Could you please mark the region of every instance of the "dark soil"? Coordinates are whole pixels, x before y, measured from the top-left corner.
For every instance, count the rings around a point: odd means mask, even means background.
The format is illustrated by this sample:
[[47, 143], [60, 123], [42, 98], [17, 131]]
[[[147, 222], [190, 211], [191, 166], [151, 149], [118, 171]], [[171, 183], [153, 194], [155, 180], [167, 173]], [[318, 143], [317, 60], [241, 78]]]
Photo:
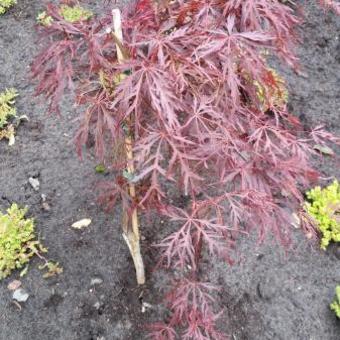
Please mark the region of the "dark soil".
[[[61, 263], [65, 273], [53, 279], [44, 279], [38, 267], [39, 259], [32, 260], [26, 277], [20, 278], [30, 297], [20, 310], [12, 301], [11, 293], [7, 288], [8, 283], [19, 276], [18, 272], [0, 283], [0, 340], [82, 340], [117, 339], [136, 340], [143, 339], [143, 325], [157, 316], [159, 310], [141, 313], [140, 292], [135, 285], [134, 270], [127, 249], [120, 234], [120, 214], [119, 206], [113, 214], [106, 216], [94, 202], [93, 184], [102, 177], [94, 172], [95, 162], [90, 156], [82, 162], [76, 157], [72, 144], [75, 110], [67, 99], [63, 106], [63, 117], [57, 118], [45, 115], [45, 106], [33, 98], [33, 88], [28, 79], [29, 64], [37, 50], [35, 33], [33, 27], [37, 13], [41, 9], [40, 0], [21, 0], [16, 7], [0, 19], [0, 91], [10, 86], [19, 89], [18, 112], [29, 116], [30, 120], [20, 126], [15, 146], [9, 148], [4, 141], [0, 142], [0, 207], [4, 210], [12, 201], [28, 206], [31, 216], [35, 216], [38, 233], [43, 244], [49, 248], [47, 257]], [[329, 304], [333, 298], [335, 285], [340, 283], [340, 249], [333, 246], [326, 253], [309, 244], [299, 230], [295, 230], [295, 247], [288, 253], [271, 243], [256, 247], [252, 238], [241, 240], [239, 247], [239, 264], [232, 267], [216, 262], [209, 264], [208, 279], [223, 286], [217, 303], [225, 310], [220, 326], [235, 340], [340, 340], [340, 323], [329, 309]], [[308, 1], [305, 24], [301, 28], [303, 44], [299, 52], [305, 76], [298, 76], [292, 72], [287, 73], [292, 109], [308, 127], [323, 122], [333, 132], [340, 135], [339, 89], [340, 77], [340, 19], [329, 13], [324, 14]], [[159, 288], [164, 280], [164, 274], [149, 274], [149, 285], [144, 292], [144, 299], [155, 306], [160, 300]], [[326, 160], [317, 164], [325, 176], [340, 177], [340, 169], [333, 160]], [[84, 230], [73, 230], [70, 225], [81, 218], [92, 218], [92, 224]], [[35, 192], [28, 183], [28, 177], [37, 177], [41, 184], [40, 192]], [[45, 194], [52, 210], [44, 211], [40, 194]], [[147, 266], [151, 268], [154, 258], [147, 256]], [[96, 278], [103, 281], [91, 286], [91, 280]]]

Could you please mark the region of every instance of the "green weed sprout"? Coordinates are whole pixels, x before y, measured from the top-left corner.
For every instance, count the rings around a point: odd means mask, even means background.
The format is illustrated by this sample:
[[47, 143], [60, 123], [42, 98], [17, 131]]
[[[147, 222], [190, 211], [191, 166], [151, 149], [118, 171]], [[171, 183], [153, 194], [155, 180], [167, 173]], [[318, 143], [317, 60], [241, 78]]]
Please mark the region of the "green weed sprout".
[[16, 0], [0, 0], [0, 15], [5, 13], [10, 7], [14, 6], [17, 2]]
[[325, 250], [331, 241], [336, 242], [340, 242], [340, 188], [339, 183], [336, 179], [331, 185], [322, 189], [318, 186], [306, 193], [309, 201], [305, 203], [305, 209], [317, 223], [319, 229], [322, 235], [321, 244], [321, 248]]
[[99, 174], [105, 174], [107, 171], [107, 169], [104, 164], [99, 164], [95, 166], [95, 172]]
[[53, 277], [62, 273], [63, 273], [63, 269], [59, 264], [59, 262], [47, 261], [42, 265], [38, 267], [40, 270], [47, 269], [47, 271], [43, 276], [43, 278], [48, 278]]
[[10, 208], [7, 210], [7, 214], [3, 214], [0, 210], [0, 280], [10, 275], [13, 270], [21, 268], [28, 263], [31, 257], [47, 251], [47, 249], [42, 246], [35, 236], [35, 228], [33, 219], [26, 219], [25, 216], [28, 208], [19, 208], [17, 204], [12, 204]]
[[340, 317], [340, 285], [337, 285], [335, 292], [336, 294], [335, 299], [330, 305], [330, 309], [335, 312], [336, 315], [339, 319]]
[[51, 25], [53, 21], [54, 21], [52, 17], [47, 14], [46, 11], [44, 11], [39, 13], [36, 19], [38, 24], [40, 24], [47, 27]]

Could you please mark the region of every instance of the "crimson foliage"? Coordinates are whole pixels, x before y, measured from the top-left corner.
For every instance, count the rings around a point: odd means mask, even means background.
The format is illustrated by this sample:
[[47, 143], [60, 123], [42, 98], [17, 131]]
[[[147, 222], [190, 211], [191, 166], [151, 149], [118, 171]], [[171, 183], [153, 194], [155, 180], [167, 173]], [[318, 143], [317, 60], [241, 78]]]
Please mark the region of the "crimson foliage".
[[[72, 23], [63, 20], [56, 5], [48, 5], [47, 12], [54, 20], [48, 25], [39, 27], [46, 46], [32, 64], [33, 76], [38, 81], [37, 94], [44, 94], [50, 101], [50, 111], [59, 112], [58, 104], [66, 89], [72, 89], [75, 79], [78, 88], [77, 103], [86, 106], [79, 120], [76, 142], [79, 154], [90, 136], [94, 137], [96, 153], [100, 159], [110, 159], [110, 164], [117, 172], [116, 181], [105, 187], [103, 198], [109, 204], [121, 197], [125, 210], [137, 206], [140, 212], [154, 210], [168, 217], [178, 228], [156, 245], [161, 253], [160, 266], [182, 269], [182, 278], [177, 280], [166, 301], [172, 313], [167, 321], [151, 325], [151, 336], [156, 339], [175, 339], [178, 333], [184, 339], [217, 339], [226, 337], [215, 329], [215, 324], [219, 315], [213, 308], [213, 291], [217, 289], [212, 284], [199, 281], [198, 269], [202, 252], [231, 261], [231, 250], [238, 235], [254, 229], [258, 232], [259, 241], [263, 241], [268, 232], [273, 233], [282, 245], [290, 244], [290, 215], [303, 201], [301, 190], [319, 177], [309, 162], [314, 145], [340, 141], [319, 127], [311, 131], [305, 131], [297, 118], [288, 111], [286, 104], [284, 82], [268, 65], [267, 56], [275, 56], [298, 71], [298, 61], [293, 50], [298, 41], [294, 29], [300, 22], [293, 10], [282, 2], [274, 0], [191, 0], [154, 3], [150, 0], [139, 0], [125, 10], [123, 25], [125, 63], [119, 64], [116, 59], [116, 40], [111, 32], [112, 20], [110, 14]], [[133, 135], [135, 176], [131, 178], [124, 172], [126, 161], [119, 151], [127, 134]], [[190, 198], [186, 207], [174, 206], [169, 196], [173, 186]], [[125, 192], [130, 180], [139, 187], [137, 200], [133, 202]], [[333, 1], [319, 0], [320, 4], [339, 12], [339, 4]], [[113, 149], [117, 151], [114, 160], [109, 156]], [[306, 224], [309, 233], [314, 231]]]

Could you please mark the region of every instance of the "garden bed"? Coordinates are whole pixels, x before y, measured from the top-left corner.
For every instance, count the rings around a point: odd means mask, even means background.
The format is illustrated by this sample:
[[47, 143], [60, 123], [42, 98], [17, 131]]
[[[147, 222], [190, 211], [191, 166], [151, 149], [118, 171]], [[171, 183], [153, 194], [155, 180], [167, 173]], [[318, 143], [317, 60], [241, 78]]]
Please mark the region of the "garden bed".
[[[28, 206], [30, 216], [34, 216], [41, 241], [49, 250], [48, 257], [61, 263], [64, 273], [52, 279], [43, 279], [38, 258], [31, 261], [28, 274], [20, 279], [30, 296], [20, 309], [12, 301], [12, 294], [7, 288], [8, 283], [19, 276], [17, 272], [0, 283], [0, 339], [17, 340], [37, 339], [50, 340], [143, 339], [143, 328], [146, 323], [155, 319], [162, 310], [157, 307], [161, 297], [159, 282], [163, 275], [158, 273], [156, 281], [150, 272], [155, 260], [148, 246], [151, 236], [146, 231], [143, 246], [147, 254], [148, 282], [143, 292], [143, 299], [155, 307], [142, 313], [140, 298], [141, 290], [136, 286], [132, 261], [120, 233], [120, 207], [108, 216], [94, 202], [95, 194], [93, 190], [95, 182], [103, 178], [93, 170], [97, 162], [88, 155], [81, 163], [72, 147], [75, 108], [66, 100], [63, 105], [61, 118], [45, 115], [45, 106], [33, 97], [33, 87], [28, 78], [29, 64], [37, 51], [34, 27], [35, 19], [42, 6], [39, 0], [22, 0], [0, 20], [0, 90], [14, 86], [20, 93], [17, 106], [18, 113], [28, 115], [29, 121], [20, 125], [15, 145], [9, 148], [4, 141], [0, 141], [0, 206], [2, 210], [12, 202]], [[340, 248], [334, 246], [325, 252], [308, 243], [300, 230], [294, 232], [294, 247], [287, 253], [271, 242], [263, 246], [254, 246], [253, 240], [244, 238], [238, 249], [237, 262], [233, 267], [217, 262], [206, 273], [208, 279], [221, 285], [218, 304], [226, 310], [219, 324], [233, 339], [261, 340], [268, 339], [297, 340], [312, 339], [335, 340], [340, 338], [340, 323], [329, 309], [329, 303], [333, 300], [335, 286], [340, 283]], [[324, 123], [330, 131], [340, 135], [339, 89], [340, 65], [340, 19], [331, 13], [321, 15], [320, 9], [307, 2], [305, 23], [301, 29], [303, 44], [299, 52], [304, 75], [299, 76], [292, 72], [286, 73], [290, 95], [290, 106], [307, 127]], [[340, 178], [339, 163], [326, 158], [318, 167], [325, 177], [332, 176]], [[92, 218], [92, 225], [82, 230], [71, 229], [72, 223], [83, 218]], [[28, 182], [29, 177], [39, 178], [40, 190], [35, 192]], [[42, 204], [41, 194], [46, 195], [50, 210], [46, 210]], [[150, 229], [157, 228], [158, 220], [145, 221]], [[163, 232], [168, 227], [164, 223]]]

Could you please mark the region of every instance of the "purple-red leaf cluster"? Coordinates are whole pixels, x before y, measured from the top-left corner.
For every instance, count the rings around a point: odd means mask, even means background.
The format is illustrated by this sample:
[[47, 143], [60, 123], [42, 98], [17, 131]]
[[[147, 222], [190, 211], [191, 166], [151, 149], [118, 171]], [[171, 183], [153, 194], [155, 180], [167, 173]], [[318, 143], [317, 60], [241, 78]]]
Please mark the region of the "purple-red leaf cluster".
[[[219, 315], [213, 307], [215, 287], [209, 283], [200, 282], [198, 273], [202, 254], [208, 254], [232, 262], [232, 251], [237, 237], [254, 230], [262, 242], [268, 233], [275, 235], [280, 243], [288, 246], [290, 242], [291, 213], [300, 207], [303, 197], [301, 190], [317, 180], [318, 174], [310, 165], [310, 157], [316, 153], [312, 145], [332, 142], [339, 143], [339, 139], [319, 128], [306, 132], [298, 119], [288, 110], [282, 89], [283, 80], [269, 66], [269, 57], [274, 56], [298, 71], [299, 65], [294, 49], [299, 40], [294, 28], [301, 22], [291, 7], [277, 0], [206, 0], [164, 1], [138, 0], [125, 10], [123, 18], [123, 35], [124, 63], [118, 63], [116, 56], [116, 40], [112, 30], [112, 19], [109, 14], [73, 23], [66, 22], [60, 15], [57, 6], [49, 5], [46, 12], [54, 19], [50, 25], [39, 28], [42, 40], [46, 45], [32, 65], [33, 77], [38, 81], [37, 94], [44, 94], [50, 102], [49, 110], [59, 112], [58, 105], [64, 92], [77, 87], [77, 103], [83, 108], [76, 136], [76, 142], [79, 153], [90, 138], [94, 140], [96, 154], [118, 173], [115, 181], [103, 187], [101, 200], [111, 208], [119, 197], [126, 211], [138, 206], [140, 211], [156, 210], [173, 222], [176, 229], [156, 245], [161, 253], [160, 265], [182, 270], [183, 276], [177, 280], [167, 298], [167, 306], [173, 313], [165, 323], [157, 323], [151, 326], [150, 333], [154, 339], [176, 339], [178, 334], [184, 339], [226, 339], [215, 328]], [[125, 136], [132, 136], [135, 174], [132, 178], [125, 174], [124, 141]], [[173, 188], [180, 191], [189, 198], [186, 206], [176, 206], [170, 196]], [[134, 182], [138, 189], [138, 200], [132, 201], [126, 191], [129, 182]], [[334, 1], [319, 0], [320, 5], [340, 13], [339, 4]], [[310, 223], [306, 222], [303, 228], [309, 235], [316, 235]]]

